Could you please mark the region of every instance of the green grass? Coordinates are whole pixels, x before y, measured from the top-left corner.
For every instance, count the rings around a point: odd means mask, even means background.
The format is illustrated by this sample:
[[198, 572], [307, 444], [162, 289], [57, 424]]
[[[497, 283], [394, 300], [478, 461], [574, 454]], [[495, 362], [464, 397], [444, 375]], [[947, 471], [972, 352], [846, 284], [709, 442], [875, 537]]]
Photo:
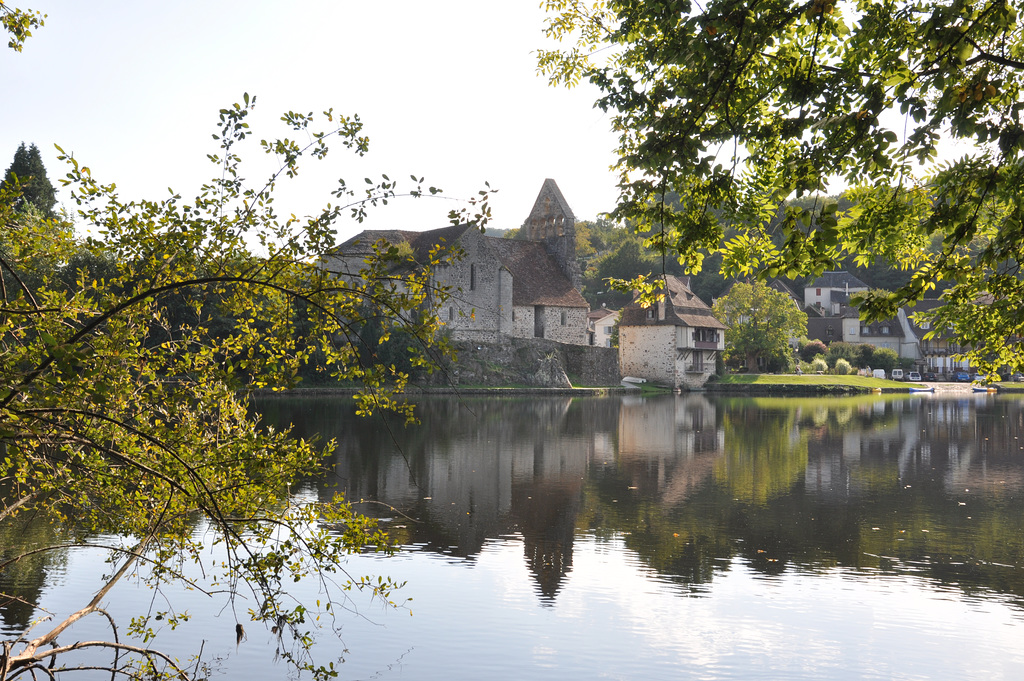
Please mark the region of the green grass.
[[802, 375], [786, 374], [782, 375], [770, 374], [732, 374], [720, 378], [718, 383], [736, 385], [836, 385], [851, 386], [870, 389], [875, 388], [897, 388], [906, 390], [912, 385], [917, 385], [877, 378], [853, 375]]

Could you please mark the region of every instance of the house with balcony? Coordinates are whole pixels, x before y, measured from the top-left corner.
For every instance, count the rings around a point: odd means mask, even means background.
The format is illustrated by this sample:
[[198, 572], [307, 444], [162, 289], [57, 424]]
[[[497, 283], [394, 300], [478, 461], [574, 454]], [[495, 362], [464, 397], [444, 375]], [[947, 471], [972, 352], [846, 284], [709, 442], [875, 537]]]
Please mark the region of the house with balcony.
[[[922, 371], [930, 371], [940, 375], [947, 376], [957, 371], [969, 371], [969, 361], [953, 357], [962, 350], [950, 329], [936, 329], [931, 322], [911, 314], [908, 318], [910, 328], [917, 341], [919, 352], [919, 357], [915, 367]], [[914, 312], [928, 312], [943, 304], [940, 300], [927, 299], [919, 301], [914, 308]], [[932, 338], [926, 338], [930, 333]]]
[[619, 326], [619, 360], [621, 374], [645, 379], [649, 382], [668, 386], [674, 389], [700, 389], [715, 372], [717, 359], [725, 347], [724, 332], [727, 327], [714, 317], [712, 309], [690, 290], [688, 278], [664, 275], [658, 278], [659, 297], [656, 303], [644, 308], [635, 300], [621, 310]]

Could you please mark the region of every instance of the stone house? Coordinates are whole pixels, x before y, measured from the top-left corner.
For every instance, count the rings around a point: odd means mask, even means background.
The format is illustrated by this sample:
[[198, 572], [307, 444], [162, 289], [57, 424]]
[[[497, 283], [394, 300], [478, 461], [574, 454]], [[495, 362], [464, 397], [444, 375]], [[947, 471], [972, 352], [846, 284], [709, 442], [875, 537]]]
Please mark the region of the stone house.
[[690, 290], [687, 279], [664, 274], [659, 278], [662, 298], [650, 307], [642, 308], [636, 300], [621, 310], [619, 329], [619, 355], [620, 369], [623, 375], [643, 378], [650, 382], [670, 386], [674, 389], [700, 389], [715, 372], [717, 359], [725, 347], [724, 334], [726, 327], [714, 317], [711, 308]]
[[440, 247], [446, 254], [442, 264], [433, 270], [431, 286], [448, 291], [449, 297], [441, 303], [437, 314], [454, 340], [497, 342], [503, 337], [542, 338], [569, 344], [586, 345], [589, 306], [580, 293], [581, 276], [575, 254], [575, 217], [554, 181], [546, 178], [528, 219], [514, 240], [485, 236], [475, 225], [465, 224], [420, 232], [401, 230], [367, 230], [341, 244], [321, 264], [341, 277], [356, 277], [376, 243], [383, 241], [411, 252], [411, 259], [395, 267], [415, 267], [417, 263], [425, 263], [432, 249]]

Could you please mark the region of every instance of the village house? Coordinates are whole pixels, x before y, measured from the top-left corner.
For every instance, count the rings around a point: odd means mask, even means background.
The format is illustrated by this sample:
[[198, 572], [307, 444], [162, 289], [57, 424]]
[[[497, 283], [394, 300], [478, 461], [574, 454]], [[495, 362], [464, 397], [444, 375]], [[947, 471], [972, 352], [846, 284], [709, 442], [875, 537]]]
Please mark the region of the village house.
[[575, 217], [554, 181], [546, 178], [527, 221], [514, 239], [484, 236], [475, 225], [465, 224], [420, 232], [401, 230], [367, 230], [341, 244], [332, 255], [324, 259], [323, 266], [342, 277], [356, 277], [376, 244], [383, 241], [409, 251], [412, 259], [398, 266], [409, 267], [426, 262], [431, 249], [442, 248], [448, 255], [432, 274], [432, 286], [447, 290], [450, 295], [439, 308], [440, 320], [453, 339], [483, 342], [498, 342], [502, 337], [541, 338], [568, 344], [588, 345], [588, 304], [580, 293], [581, 277], [575, 254]]
[[605, 308], [591, 311], [588, 315], [588, 341], [589, 345], [601, 347], [612, 347], [612, 339], [614, 328], [619, 316], [619, 311]]
[[850, 293], [869, 290], [867, 284], [845, 271], [827, 271], [804, 288], [804, 306], [811, 315], [826, 316], [835, 316], [840, 315], [844, 305], [848, 305]]
[[700, 389], [715, 372], [717, 359], [725, 349], [724, 332], [727, 327], [714, 317], [711, 308], [690, 290], [687, 279], [664, 274], [659, 279], [661, 300], [646, 308], [635, 301], [623, 308], [620, 315], [619, 332], [619, 361], [622, 374], [669, 386], [675, 389]]
[[[908, 316], [912, 332], [918, 340], [920, 358], [916, 366], [921, 371], [928, 371], [945, 376], [950, 375], [957, 371], [967, 371], [970, 363], [966, 360], [956, 360], [953, 356], [961, 350], [950, 329], [934, 329], [932, 323], [919, 318], [912, 314]], [[941, 305], [942, 301], [929, 299], [918, 302], [914, 309], [915, 312], [928, 312]], [[935, 330], [933, 339], [924, 337]]]

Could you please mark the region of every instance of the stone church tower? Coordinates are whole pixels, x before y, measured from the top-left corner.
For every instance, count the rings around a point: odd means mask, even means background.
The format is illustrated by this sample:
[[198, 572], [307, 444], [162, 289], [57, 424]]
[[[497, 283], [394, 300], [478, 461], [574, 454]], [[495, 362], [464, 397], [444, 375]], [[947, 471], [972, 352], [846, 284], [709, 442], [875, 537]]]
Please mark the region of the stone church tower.
[[547, 178], [544, 182], [531, 212], [520, 232], [520, 239], [543, 242], [546, 249], [556, 261], [576, 290], [582, 289], [582, 275], [576, 258], [575, 239], [575, 218], [568, 204], [553, 179]]

